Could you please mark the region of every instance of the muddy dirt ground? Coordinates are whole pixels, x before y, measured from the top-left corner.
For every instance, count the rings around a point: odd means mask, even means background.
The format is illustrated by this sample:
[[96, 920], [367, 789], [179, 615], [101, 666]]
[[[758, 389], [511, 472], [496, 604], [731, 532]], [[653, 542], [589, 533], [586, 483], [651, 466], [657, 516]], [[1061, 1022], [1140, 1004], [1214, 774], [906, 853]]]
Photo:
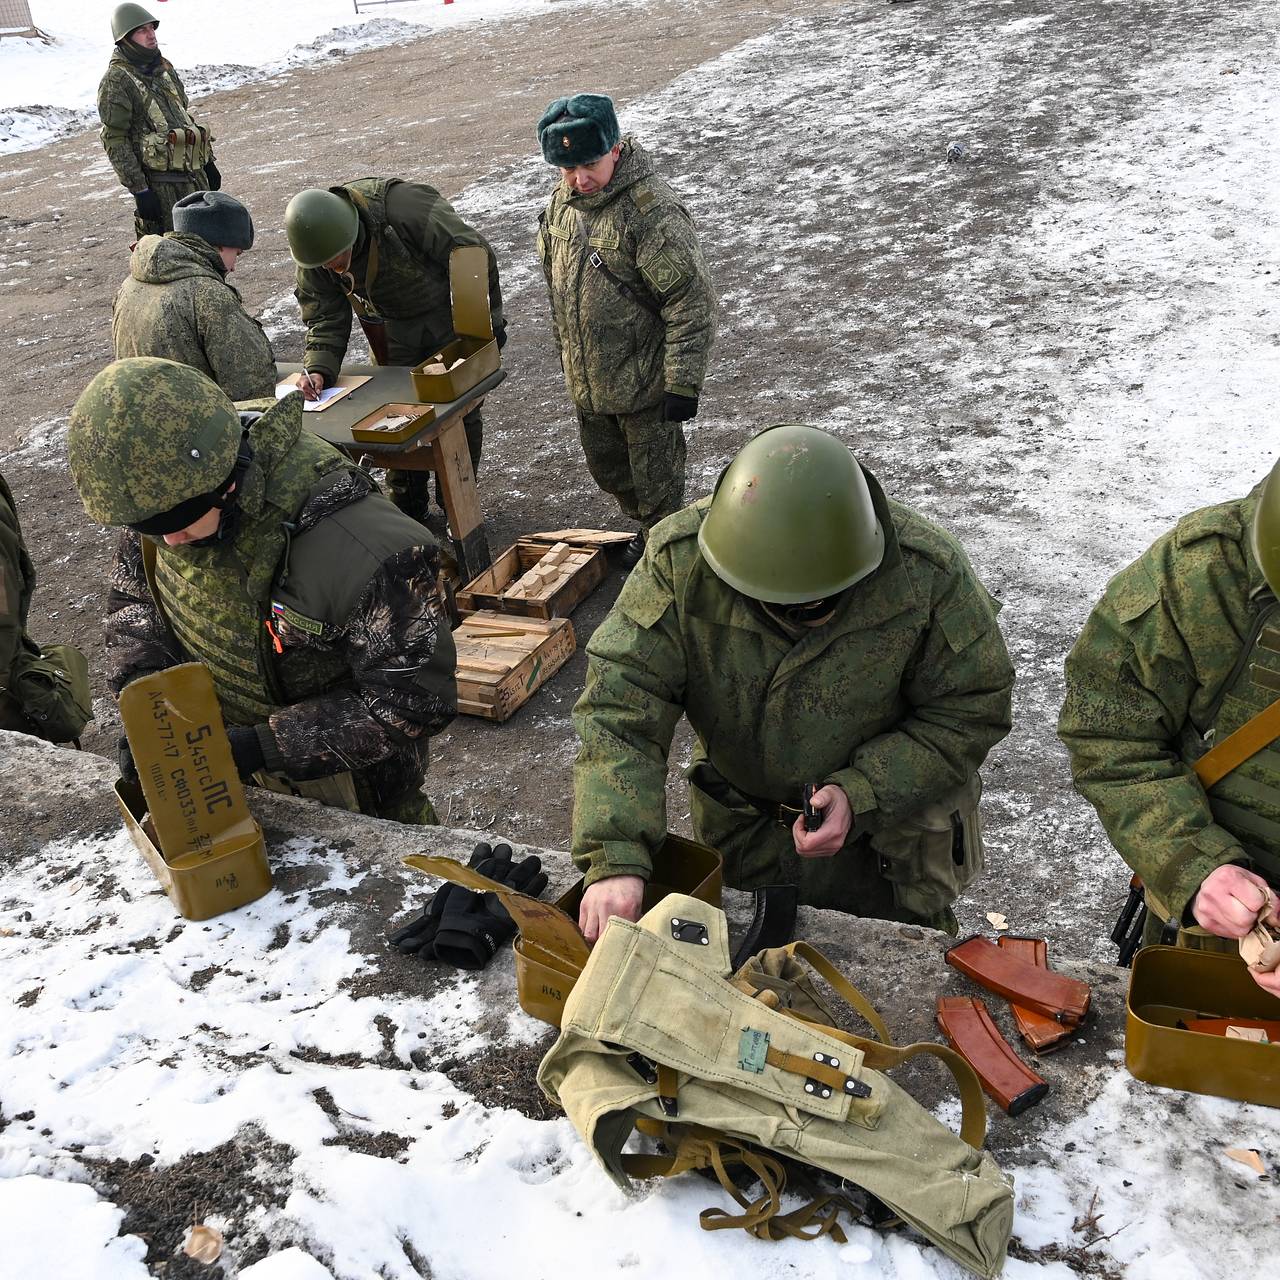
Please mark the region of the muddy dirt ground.
[[[607, 87], [688, 201], [702, 232], [724, 308], [702, 412], [689, 435], [688, 497], [707, 492], [718, 469], [756, 428], [805, 418], [840, 430], [894, 494], [960, 535], [990, 590], [1007, 603], [1005, 627], [1020, 675], [1014, 736], [993, 755], [986, 777], [990, 876], [961, 914], [966, 926], [999, 908], [1020, 928], [1108, 956], [1103, 938], [1127, 877], [1072, 787], [1054, 730], [1063, 656], [1107, 576], [1197, 500], [1159, 486], [1167, 471], [1156, 421], [1130, 451], [1141, 483], [1109, 472], [1113, 440], [1071, 424], [1078, 400], [1115, 384], [1137, 298], [1153, 315], [1141, 343], [1179, 332], [1221, 296], [1217, 260], [1158, 272], [1114, 268], [1104, 252], [1062, 253], [1044, 223], [1072, 231], [1095, 213], [1074, 210], [1087, 189], [1101, 218], [1164, 172], [1158, 109], [1167, 77], [1199, 64], [1197, 40], [1229, 46], [1240, 81], [1222, 80], [1215, 64], [1184, 92], [1198, 119], [1267, 64], [1267, 34], [1230, 0], [1199, 3], [1175, 15], [1161, 5], [1087, 5], [1069, 13], [984, 0], [957, 7], [799, 0], [785, 9], [720, 0], [558, 7], [311, 67], [204, 99], [227, 187], [251, 205], [260, 237], [234, 278], [286, 361], [302, 346], [280, 216], [293, 191], [375, 171], [433, 182], [490, 238], [499, 254], [510, 322], [506, 383], [489, 399], [480, 490], [494, 552], [529, 532], [567, 526], [626, 527], [586, 474], [554, 354], [532, 244], [537, 209], [551, 182], [535, 153], [534, 120], [558, 92]], [[65, 467], [65, 417], [79, 390], [108, 358], [110, 300], [127, 267], [130, 211], [91, 133], [0, 161], [0, 311], [5, 321], [2, 457], [40, 573], [32, 630], [79, 643], [101, 669], [102, 578], [112, 540], [85, 520]], [[461, 718], [434, 743], [429, 788], [445, 822], [558, 849], [569, 842], [570, 709], [584, 681], [583, 645], [618, 591], [618, 572], [574, 613], [579, 654], [506, 726]], [[102, 683], [89, 748], [109, 755], [118, 730]], [[670, 825], [688, 828], [682, 787], [669, 788]], [[1086, 188], [1078, 171], [1101, 155], [1113, 166]], [[1172, 241], [1160, 204], [1141, 230]], [[1072, 544], [1064, 549], [1053, 489], [1058, 486]], [[953, 137], [969, 139], [961, 163], [944, 159]], [[1140, 375], [1114, 393], [1143, 400]], [[1102, 451], [1096, 474], [1077, 464], [1090, 450]], [[688, 758], [683, 730], [672, 761]]]

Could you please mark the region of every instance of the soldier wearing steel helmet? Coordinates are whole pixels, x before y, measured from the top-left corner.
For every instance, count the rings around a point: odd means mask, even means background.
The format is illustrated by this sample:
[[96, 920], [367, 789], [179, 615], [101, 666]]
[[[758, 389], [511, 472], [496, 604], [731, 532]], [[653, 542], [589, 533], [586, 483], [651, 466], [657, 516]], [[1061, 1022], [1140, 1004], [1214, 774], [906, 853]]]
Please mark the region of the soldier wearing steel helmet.
[[[1252, 753], [1206, 790], [1192, 767], [1214, 746], [1242, 728], [1275, 701], [1280, 684], [1280, 471], [1244, 497], [1192, 512], [1110, 580], [1066, 660], [1066, 696], [1057, 728], [1070, 754], [1075, 788], [1093, 805], [1116, 850], [1142, 879], [1148, 910], [1144, 942], [1168, 940], [1201, 949], [1234, 951], [1258, 919], [1280, 925], [1275, 889], [1280, 885], [1280, 751], [1264, 737]], [[1280, 974], [1253, 973], [1260, 986], [1280, 996]]]
[[265, 411], [240, 412], [216, 385], [192, 368], [165, 359], [135, 358], [116, 362], [97, 374], [76, 402], [69, 426], [69, 463], [87, 513], [99, 523], [124, 527], [111, 571], [106, 636], [109, 685], [117, 694], [131, 679], [195, 659], [211, 671], [239, 773], [269, 787], [403, 822], [435, 821], [422, 789], [430, 738], [455, 715], [454, 646], [436, 584], [440, 557], [431, 535], [384, 499], [365, 473], [303, 427], [301, 395], [264, 403]]
[[[798, 884], [802, 901], [860, 915], [925, 922], [955, 930], [950, 902], [981, 867], [977, 769], [1009, 729], [1013, 672], [997, 621], [998, 606], [982, 587], [956, 539], [890, 498], [837, 438], [813, 427], [781, 424], [754, 437], [723, 472], [713, 494], [658, 523], [610, 614], [590, 639], [586, 688], [573, 713], [581, 744], [575, 767], [574, 857], [587, 873], [580, 923], [592, 939], [612, 913], [635, 920], [653, 854], [666, 833], [664, 789], [673, 730], [683, 713], [697, 736], [688, 780], [695, 837], [724, 853], [726, 883], [745, 889], [786, 882]], [[802, 787], [814, 783], [822, 824], [809, 832], [800, 817]]]
[[[484, 237], [464, 222], [440, 193], [428, 185], [391, 178], [367, 177], [325, 190], [309, 189], [296, 194], [285, 211], [285, 228], [296, 271], [296, 295], [307, 327], [302, 391], [309, 400], [337, 379], [349, 342], [353, 312], [385, 340], [387, 364], [416, 366], [453, 338], [448, 260], [454, 247], [479, 245], [488, 251], [491, 322], [500, 348], [507, 340], [496, 257]], [[392, 500], [415, 519], [424, 518], [429, 507], [427, 479], [422, 472], [390, 471], [388, 477]], [[473, 470], [478, 470], [482, 450], [483, 422], [478, 404], [463, 419]]]
[[[550, 297], [554, 336], [589, 471], [600, 488], [615, 498], [624, 514], [647, 529], [683, 505], [686, 445], [682, 424], [696, 416], [716, 327], [716, 297], [689, 213], [636, 138], [622, 135], [610, 97], [583, 92], [551, 102], [536, 127], [543, 157], [561, 176], [539, 221], [537, 247]], [[638, 560], [643, 547], [643, 532], [626, 548], [625, 562]]]
[[224, 192], [199, 191], [182, 198], [173, 208], [174, 230], [162, 236], [145, 236], [133, 247], [129, 273], [113, 302], [112, 333], [116, 357], [151, 356], [182, 361], [211, 378], [234, 400], [273, 396], [277, 375], [272, 349], [260, 323], [245, 310], [239, 292], [228, 280], [242, 254], [252, 249], [255, 236], [253, 221], [245, 204]]
[[98, 91], [98, 111], [102, 124], [100, 137], [108, 158], [119, 179], [135, 200], [135, 227], [138, 237], [173, 230], [172, 209], [177, 201], [195, 191], [221, 188], [221, 179], [212, 150], [213, 134], [192, 115], [184, 86], [172, 64], [160, 53], [157, 34], [159, 20], [139, 4], [125, 3], [115, 9], [110, 23], [115, 49]]

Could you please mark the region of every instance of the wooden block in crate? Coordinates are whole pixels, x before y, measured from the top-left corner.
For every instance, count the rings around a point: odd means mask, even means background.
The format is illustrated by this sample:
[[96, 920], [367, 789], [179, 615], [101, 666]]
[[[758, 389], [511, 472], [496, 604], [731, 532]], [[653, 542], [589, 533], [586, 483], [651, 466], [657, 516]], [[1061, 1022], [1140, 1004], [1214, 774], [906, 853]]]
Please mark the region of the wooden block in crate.
[[516, 615], [546, 619], [565, 616], [604, 579], [607, 569], [603, 548], [571, 549], [559, 565], [548, 567], [552, 577], [545, 582], [537, 568], [555, 544], [546, 540], [522, 539], [498, 555], [490, 567], [460, 589], [456, 597], [459, 610], [465, 616], [479, 610], [491, 610]]
[[457, 652], [458, 709], [461, 713], [504, 722], [570, 658], [577, 646], [571, 621], [563, 618], [539, 619], [485, 610], [468, 615], [453, 634]]

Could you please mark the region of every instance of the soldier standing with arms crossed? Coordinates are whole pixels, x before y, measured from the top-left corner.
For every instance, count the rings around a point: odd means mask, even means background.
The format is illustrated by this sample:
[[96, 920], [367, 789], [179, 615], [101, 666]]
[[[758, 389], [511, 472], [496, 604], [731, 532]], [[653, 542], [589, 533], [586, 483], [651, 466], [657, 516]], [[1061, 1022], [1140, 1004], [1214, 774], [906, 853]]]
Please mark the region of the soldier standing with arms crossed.
[[[681, 424], [695, 417], [715, 330], [715, 294], [687, 210], [668, 184], [655, 171], [648, 153], [631, 136], [622, 137], [611, 99], [601, 94], [579, 94], [552, 102], [537, 125], [544, 160], [561, 170], [561, 178], [539, 220], [538, 251], [548, 286], [557, 351], [579, 423], [580, 437], [591, 476], [645, 531], [683, 505], [686, 444]], [[643, 552], [643, 532], [624, 551], [624, 562], [634, 564]]]
[[160, 54], [156, 32], [158, 20], [139, 4], [120, 4], [113, 13], [111, 28], [116, 47], [98, 90], [98, 110], [102, 123], [100, 138], [114, 171], [135, 200], [135, 229], [138, 237], [173, 230], [172, 208], [181, 198], [196, 191], [221, 188], [221, 176], [213, 160], [211, 132], [192, 117], [184, 87], [173, 66]]

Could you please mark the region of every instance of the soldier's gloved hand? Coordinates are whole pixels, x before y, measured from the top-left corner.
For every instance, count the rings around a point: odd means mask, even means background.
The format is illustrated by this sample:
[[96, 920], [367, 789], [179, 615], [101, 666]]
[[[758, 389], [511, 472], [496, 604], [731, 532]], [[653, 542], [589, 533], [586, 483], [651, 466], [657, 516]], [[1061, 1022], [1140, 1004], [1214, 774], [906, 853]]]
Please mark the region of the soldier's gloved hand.
[[689, 397], [668, 391], [664, 393], [664, 403], [663, 416], [665, 421], [678, 423], [686, 421], [695, 417], [698, 411], [698, 397]]
[[133, 194], [138, 216], [142, 221], [159, 224], [163, 224], [163, 213], [158, 196], [151, 188], [146, 188]]
[[[438, 961], [463, 969], [473, 970], [483, 968], [502, 945], [516, 935], [517, 927], [495, 893], [469, 893], [470, 902], [451, 896], [443, 911], [435, 941], [434, 954]], [[504, 843], [492, 850], [492, 869], [487, 872], [489, 877], [523, 893], [536, 897], [545, 889], [548, 881], [538, 857], [530, 856], [514, 862], [511, 847]], [[489, 848], [483, 844], [477, 847], [476, 854]]]
[[[442, 916], [448, 905], [456, 899], [454, 911], [463, 910], [466, 903], [482, 896], [451, 882], [445, 882], [434, 894], [426, 907], [406, 924], [389, 935], [390, 943], [404, 954], [414, 954], [425, 960], [434, 959], [434, 947]], [[474, 850], [468, 865], [487, 877], [495, 864], [489, 844], [481, 843]]]
[[248, 780], [256, 772], [262, 769], [265, 763], [262, 747], [256, 729], [250, 726], [236, 726], [227, 731], [235, 767], [241, 780]]
[[123, 780], [130, 783], [139, 783], [139, 776], [127, 735], [121, 734], [117, 741], [117, 761], [120, 774]]
[[222, 180], [220, 172], [211, 158], [204, 166], [204, 171], [209, 190], [214, 191], [220, 190], [222, 185]]

